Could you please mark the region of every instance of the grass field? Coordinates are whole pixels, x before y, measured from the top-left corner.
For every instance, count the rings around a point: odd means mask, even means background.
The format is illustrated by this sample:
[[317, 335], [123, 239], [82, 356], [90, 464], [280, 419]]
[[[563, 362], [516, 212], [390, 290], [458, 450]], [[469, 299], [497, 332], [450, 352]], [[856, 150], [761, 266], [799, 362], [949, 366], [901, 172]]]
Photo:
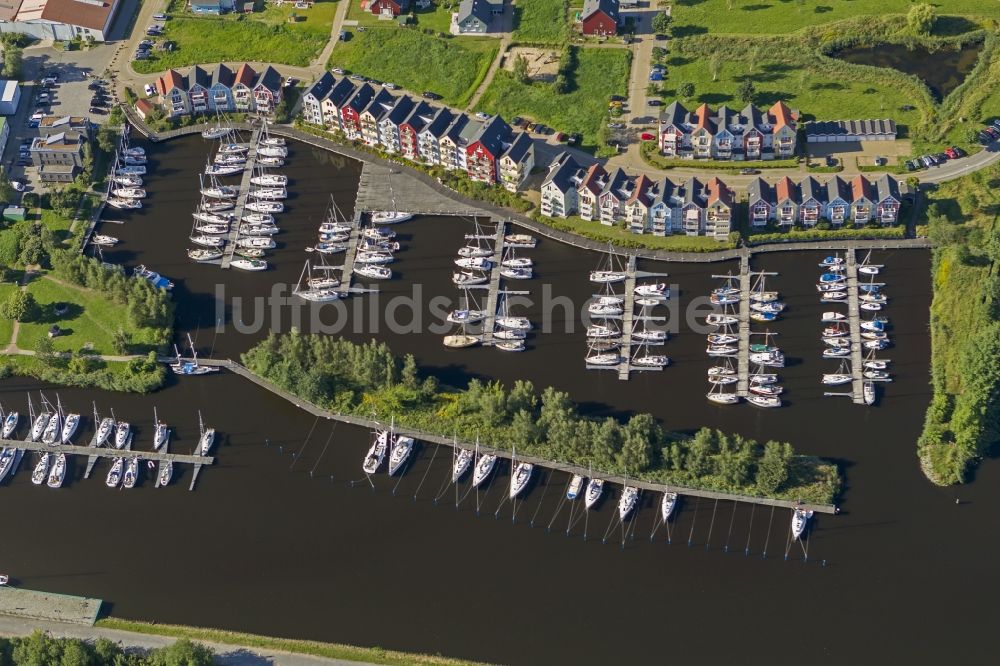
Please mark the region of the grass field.
[[[45, 337], [50, 327], [55, 324], [64, 330], [62, 334], [53, 339], [55, 350], [60, 351], [74, 351], [82, 349], [87, 343], [91, 343], [94, 352], [101, 354], [115, 354], [111, 341], [114, 331], [121, 327], [134, 336], [138, 333], [123, 319], [121, 306], [94, 292], [83, 288], [65, 286], [45, 277], [34, 279], [27, 288], [42, 308], [41, 321], [21, 324], [17, 342], [19, 348], [31, 350], [40, 338]], [[50, 306], [55, 303], [69, 303], [69, 311], [62, 316], [55, 315]]]
[[[4, 317], [0, 317], [0, 348], [5, 347], [10, 341], [13, 329], [13, 321]], [[5, 303], [8, 299], [19, 287], [15, 284], [7, 282], [0, 284], [0, 303]]]
[[553, 44], [560, 44], [565, 42], [568, 36], [567, 21], [567, 4], [565, 0], [531, 0], [517, 4], [514, 9], [514, 22], [513, 41], [522, 42]]
[[852, 118], [892, 118], [900, 125], [916, 124], [920, 118], [919, 110], [901, 111], [901, 107], [914, 103], [905, 91], [889, 86], [856, 81], [849, 78], [823, 78], [815, 72], [800, 68], [788, 62], [761, 61], [754, 64], [752, 75], [746, 61], [723, 61], [717, 80], [713, 82], [709, 64], [705, 59], [686, 56], [676, 56], [667, 59], [668, 75], [662, 86], [662, 96], [667, 104], [677, 98], [677, 89], [681, 83], [693, 83], [695, 87], [694, 99], [681, 101], [691, 111], [701, 103], [707, 103], [714, 108], [723, 104], [739, 110], [745, 107], [737, 92], [744, 77], [751, 75], [757, 92], [754, 102], [759, 106], [769, 106], [779, 99], [802, 112], [806, 120], [836, 120]]
[[607, 115], [608, 95], [626, 93], [629, 77], [629, 52], [623, 49], [594, 49], [580, 48], [578, 52], [577, 66], [571, 77], [571, 90], [564, 94], [555, 93], [552, 83], [540, 82], [522, 83], [506, 70], [498, 71], [476, 108], [491, 113], [497, 113], [508, 119], [518, 116], [526, 117], [567, 133], [580, 132], [584, 138], [582, 142], [584, 150], [593, 150], [598, 144], [598, 132]]
[[[675, 23], [675, 35], [680, 36], [703, 33], [748, 33], [769, 34], [788, 33], [806, 26], [823, 24], [857, 16], [873, 16], [894, 13], [905, 14], [913, 4], [912, 0], [773, 0], [680, 0], [671, 7]], [[946, 2], [932, 3], [939, 14], [1000, 18], [1000, 3], [987, 0], [947, 0]]]
[[442, 38], [425, 34], [415, 29], [399, 28], [389, 25], [354, 34], [349, 41], [339, 43], [332, 53], [329, 65], [342, 67], [369, 77], [394, 83], [418, 94], [424, 91], [431, 91], [441, 95], [444, 102], [456, 106], [465, 106], [482, 80], [498, 50], [498, 40], [490, 38]]
[[[190, 13], [176, 14], [166, 24], [165, 39], [175, 42], [177, 47], [171, 52], [156, 50], [149, 60], [133, 62], [134, 69], [141, 74], [196, 64], [208, 64], [226, 61], [252, 61], [305, 66], [320, 53], [329, 39], [336, 7], [334, 2], [320, 1], [309, 10], [296, 10], [290, 5], [278, 7], [268, 5], [264, 11], [247, 16], [240, 14], [229, 14], [221, 16], [196, 16]], [[293, 12], [299, 19], [297, 23], [289, 23], [288, 19]]]

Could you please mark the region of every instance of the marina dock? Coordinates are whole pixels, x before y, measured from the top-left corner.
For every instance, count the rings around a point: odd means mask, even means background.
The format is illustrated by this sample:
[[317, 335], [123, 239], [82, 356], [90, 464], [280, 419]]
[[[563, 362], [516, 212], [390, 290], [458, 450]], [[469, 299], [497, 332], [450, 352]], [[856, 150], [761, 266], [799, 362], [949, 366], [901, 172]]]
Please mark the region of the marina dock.
[[206, 456], [171, 453], [163, 453], [150, 450], [121, 449], [76, 445], [50, 445], [40, 442], [0, 439], [0, 447], [9, 448], [15, 448], [27, 451], [36, 451], [52, 453], [63, 453], [98, 458], [127, 458], [136, 457], [140, 459], [157, 461], [164, 460], [182, 464], [209, 465], [214, 463], [214, 456]]
[[253, 176], [257, 156], [258, 144], [263, 125], [255, 127], [252, 133], [249, 150], [247, 154], [247, 162], [241, 181], [240, 188], [235, 208], [236, 221], [226, 236], [226, 244], [221, 263], [222, 269], [228, 269], [233, 259], [234, 253], [237, 248], [237, 242], [243, 223], [243, 217], [251, 186], [250, 180]]
[[363, 212], [362, 208], [356, 208], [354, 215], [352, 228], [345, 253], [344, 262], [341, 273], [341, 281], [338, 291], [341, 298], [345, 297], [352, 292], [351, 285], [358, 246], [360, 241], [361, 227], [361, 223]]
[[634, 323], [634, 318], [636, 275], [636, 257], [634, 254], [629, 257], [626, 268], [626, 272], [621, 353], [622, 361], [618, 367], [618, 380], [628, 380], [629, 376], [631, 360], [631, 340]]
[[99, 599], [30, 590], [17, 587], [0, 586], [0, 614], [37, 621], [52, 621], [91, 626], [96, 622], [103, 602]]
[[855, 250], [849, 249], [845, 252], [848, 301], [848, 316], [851, 340], [852, 401], [856, 404], [864, 405], [863, 388], [863, 369], [862, 342], [860, 326], [860, 305], [857, 264]]
[[483, 328], [482, 343], [488, 345], [493, 343], [494, 325], [499, 302], [500, 282], [501, 277], [500, 272], [504, 251], [504, 241], [506, 226], [504, 220], [497, 220], [497, 224], [493, 252], [491, 259], [491, 270]]
[[750, 252], [744, 251], [740, 256], [740, 272], [739, 276], [740, 294], [738, 341], [738, 373], [737, 396], [746, 397], [749, 393], [749, 366], [750, 344], [750, 292], [751, 286], [750, 263]]

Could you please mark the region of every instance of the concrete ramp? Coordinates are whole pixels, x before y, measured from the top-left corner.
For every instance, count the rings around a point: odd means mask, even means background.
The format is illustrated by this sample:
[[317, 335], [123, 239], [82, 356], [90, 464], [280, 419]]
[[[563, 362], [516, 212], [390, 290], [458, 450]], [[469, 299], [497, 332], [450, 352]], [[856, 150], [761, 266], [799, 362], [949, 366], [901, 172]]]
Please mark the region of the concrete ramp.
[[30, 590], [13, 587], [0, 587], [0, 615], [5, 615], [36, 620], [47, 620], [91, 626], [96, 622], [103, 600]]
[[491, 216], [488, 211], [447, 198], [427, 184], [409, 175], [404, 167], [394, 168], [383, 165], [364, 162], [360, 179], [355, 210], [391, 210], [426, 215]]

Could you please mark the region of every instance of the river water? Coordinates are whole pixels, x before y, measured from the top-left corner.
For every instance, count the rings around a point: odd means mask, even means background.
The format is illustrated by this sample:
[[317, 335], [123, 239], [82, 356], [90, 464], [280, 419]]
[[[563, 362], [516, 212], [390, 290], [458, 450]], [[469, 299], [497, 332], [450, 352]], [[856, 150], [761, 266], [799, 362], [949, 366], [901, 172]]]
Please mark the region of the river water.
[[[594, 415], [651, 411], [671, 429], [692, 430], [706, 424], [761, 439], [791, 440], [799, 451], [838, 460], [846, 477], [841, 515], [816, 518], [807, 544], [788, 546], [788, 512], [691, 499], [683, 503], [670, 530], [655, 529], [655, 497], [645, 497], [628, 538], [614, 525], [615, 497], [587, 516], [560, 501], [568, 479], [562, 474], [540, 474], [522, 503], [505, 503], [508, 469], [480, 494], [448, 486], [450, 452], [426, 446], [399, 481], [380, 475], [371, 487], [359, 471], [368, 433], [316, 419], [230, 373], [177, 380], [150, 397], [51, 387], [17, 377], [0, 382], [0, 402], [25, 410], [25, 391], [38, 391], [86, 414], [96, 405], [136, 424], [138, 448], [150, 446], [153, 406], [174, 428], [173, 451], [190, 451], [197, 441], [198, 412], [223, 435], [215, 466], [203, 470], [195, 492], [186, 492], [191, 470], [182, 470], [168, 489], [155, 490], [148, 478], [130, 493], [105, 489], [103, 462], [86, 482], [77, 460], [64, 490], [34, 488], [24, 468], [0, 493], [8, 505], [2, 567], [27, 588], [101, 597], [117, 616], [437, 653], [504, 663], [648, 663], [669, 657], [690, 661], [748, 660], [827, 662], [851, 657], [868, 662], [904, 653], [913, 663], [943, 657], [986, 655], [984, 636], [998, 537], [979, 526], [991, 523], [1000, 466], [988, 460], [972, 485], [957, 490], [933, 488], [919, 472], [914, 445], [929, 396], [927, 315], [930, 292], [927, 253], [915, 251], [882, 252], [896, 345], [889, 351], [896, 380], [882, 392], [878, 407], [868, 409], [823, 396], [818, 378], [837, 364], [819, 359], [820, 305], [813, 285], [820, 253], [756, 255], [753, 268], [777, 273], [767, 283], [784, 294], [790, 310], [771, 327], [790, 362], [782, 372], [789, 407], [779, 410], [711, 406], [706, 400], [704, 337], [691, 327], [687, 313], [733, 264], [641, 264], [643, 270], [667, 273], [677, 292], [676, 333], [663, 349], [675, 361], [671, 368], [620, 382], [614, 373], [586, 371], [580, 317], [559, 308], [548, 318], [555, 331], [533, 336], [525, 353], [507, 354], [491, 349], [445, 350], [431, 324], [431, 296], [453, 296], [451, 260], [471, 221], [424, 217], [397, 227], [405, 247], [380, 295], [354, 298], [341, 318], [351, 339], [379, 338], [452, 383], [474, 376], [560, 387]], [[199, 171], [208, 148], [200, 138], [147, 147], [156, 166], [146, 209], [105, 230], [124, 240], [107, 260], [146, 264], [175, 280], [179, 332], [192, 334], [201, 353], [235, 359], [267, 330], [240, 333], [232, 321], [234, 299], [267, 294], [274, 283], [294, 284], [331, 193], [347, 215], [352, 209], [358, 167], [321, 151], [295, 145], [287, 172], [293, 183], [274, 269], [256, 275], [191, 264], [183, 257]], [[510, 288], [530, 290], [533, 305], [512, 307], [541, 325], [545, 294], [570, 298], [578, 309], [593, 290], [585, 278], [598, 256], [544, 240], [532, 251], [538, 277]], [[403, 300], [417, 284], [421, 332], [391, 326], [385, 311], [405, 325], [411, 317]], [[274, 307], [279, 329], [291, 325], [295, 307], [287, 302]], [[325, 307], [324, 327], [337, 322], [336, 310]], [[914, 632], [934, 613], [934, 630]], [[223, 310], [216, 306], [217, 284], [224, 287]], [[253, 308], [242, 304], [239, 316], [248, 323]]]

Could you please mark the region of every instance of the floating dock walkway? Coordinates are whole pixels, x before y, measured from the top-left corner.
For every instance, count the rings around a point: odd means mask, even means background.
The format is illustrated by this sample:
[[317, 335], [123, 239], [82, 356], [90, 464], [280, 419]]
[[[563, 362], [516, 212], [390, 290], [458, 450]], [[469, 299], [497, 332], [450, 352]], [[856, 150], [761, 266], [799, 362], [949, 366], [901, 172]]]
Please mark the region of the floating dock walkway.
[[237, 248], [237, 242], [240, 230], [243, 224], [243, 217], [251, 186], [250, 180], [253, 176], [257, 155], [259, 139], [263, 125], [254, 128], [252, 134], [247, 159], [246, 167], [243, 174], [235, 207], [236, 220], [226, 237], [226, 244], [221, 263], [222, 269], [228, 269], [233, 259], [234, 253]]
[[136, 457], [143, 460], [151, 460], [158, 461], [163, 460], [186, 464], [205, 465], [210, 465], [214, 463], [214, 456], [189, 455], [174, 453], [164, 453], [148, 450], [121, 449], [67, 444], [63, 445], [50, 445], [40, 442], [0, 439], [0, 446], [7, 448], [15, 448], [30, 451], [35, 451], [53, 453], [63, 453], [98, 458], [125, 458]]
[[488, 284], [488, 293], [483, 326], [482, 343], [486, 345], [492, 345], [495, 326], [495, 320], [499, 303], [500, 285], [501, 276], [500, 271], [504, 253], [504, 241], [506, 229], [506, 224], [502, 219], [497, 221], [493, 253], [490, 259], [491, 265], [490, 280]]
[[750, 292], [751, 286], [750, 263], [750, 253], [745, 251], [740, 254], [740, 271], [739, 275], [740, 291], [740, 296], [738, 332], [738, 374], [737, 395], [744, 398], [749, 395], [749, 366], [750, 344]]
[[856, 256], [854, 249], [849, 249], [845, 251], [848, 301], [848, 314], [851, 342], [852, 401], [856, 404], [864, 405], [863, 388], [863, 362], [862, 351], [863, 347], [860, 326], [860, 306], [858, 276]]
[[634, 316], [636, 277], [636, 258], [634, 254], [629, 256], [626, 268], [626, 273], [622, 330], [621, 361], [617, 369], [619, 380], [629, 380], [632, 346], [632, 333], [635, 321]]
[[353, 220], [353, 224], [345, 253], [341, 274], [341, 281], [338, 292], [342, 298], [352, 293], [351, 285], [353, 277], [353, 273], [358, 246], [360, 241], [361, 225], [363, 209], [356, 209]]

